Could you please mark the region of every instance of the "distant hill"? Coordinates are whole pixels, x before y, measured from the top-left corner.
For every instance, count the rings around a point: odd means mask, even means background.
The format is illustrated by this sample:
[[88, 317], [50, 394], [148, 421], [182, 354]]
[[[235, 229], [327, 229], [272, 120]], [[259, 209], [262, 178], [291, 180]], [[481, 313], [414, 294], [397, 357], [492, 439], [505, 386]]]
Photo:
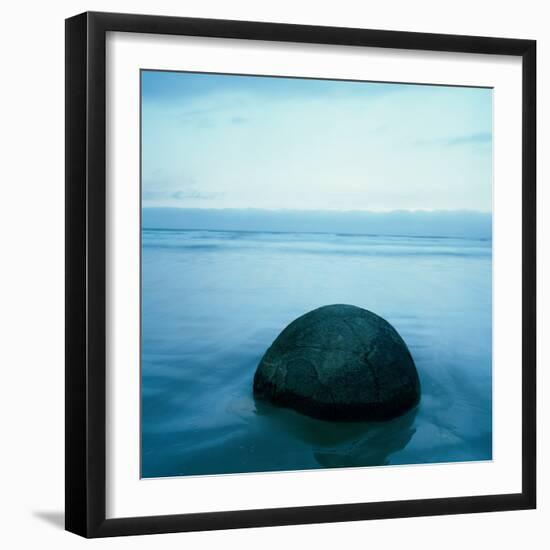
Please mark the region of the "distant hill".
[[197, 209], [175, 208], [142, 208], [142, 227], [152, 229], [201, 229], [279, 232], [305, 232], [425, 236], [457, 237], [491, 239], [492, 235], [492, 215], [488, 213], [469, 211], [398, 211], [388, 212], [350, 211], [267, 210], [257, 209]]

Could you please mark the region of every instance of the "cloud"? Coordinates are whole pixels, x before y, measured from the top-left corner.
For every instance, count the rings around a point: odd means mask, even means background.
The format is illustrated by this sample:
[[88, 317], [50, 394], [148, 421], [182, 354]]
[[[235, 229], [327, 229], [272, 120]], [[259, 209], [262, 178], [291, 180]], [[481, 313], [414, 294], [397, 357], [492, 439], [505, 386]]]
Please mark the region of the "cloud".
[[142, 193], [142, 199], [147, 202], [151, 201], [162, 201], [167, 200], [178, 201], [190, 199], [199, 200], [210, 200], [218, 197], [222, 195], [222, 193], [214, 192], [205, 192], [194, 189], [188, 189], [183, 191], [181, 190], [176, 191], [170, 190], [144, 190]]
[[189, 190], [197, 187], [197, 179], [184, 170], [179, 170], [169, 171], [170, 166], [166, 168], [158, 168], [143, 174], [142, 181], [143, 189], [148, 192], [168, 194], [182, 190]]
[[202, 192], [195, 189], [191, 189], [184, 191], [177, 191], [172, 193], [171, 198], [178, 200], [190, 199], [194, 199], [207, 200], [215, 198], [221, 195], [221, 193], [213, 192]]
[[446, 138], [424, 139], [420, 139], [413, 142], [414, 145], [419, 146], [433, 146], [435, 145], [452, 146], [483, 144], [490, 144], [492, 141], [492, 133], [488, 132], [478, 132], [476, 133]]
[[182, 121], [186, 121], [193, 118], [207, 116], [213, 113], [222, 109], [219, 107], [209, 107], [207, 108], [199, 108], [191, 110], [185, 111], [179, 115], [179, 116]]
[[234, 115], [227, 117], [230, 113], [232, 109], [238, 108], [238, 102], [233, 102], [214, 107], [200, 108], [185, 111], [177, 116], [183, 125], [194, 125], [200, 127], [210, 127], [217, 122], [226, 123], [228, 122], [232, 125], [243, 125], [249, 122], [249, 118], [241, 115]]
[[239, 125], [244, 124], [248, 122], [248, 118], [241, 116], [233, 116], [230, 120], [231, 123], [237, 125]]

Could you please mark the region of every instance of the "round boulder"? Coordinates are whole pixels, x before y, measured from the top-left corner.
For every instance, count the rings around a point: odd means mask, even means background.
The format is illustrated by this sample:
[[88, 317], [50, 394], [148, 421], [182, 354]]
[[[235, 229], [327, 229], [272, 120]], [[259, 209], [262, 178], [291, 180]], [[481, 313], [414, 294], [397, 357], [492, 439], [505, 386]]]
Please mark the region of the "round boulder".
[[390, 324], [378, 315], [356, 306], [338, 304], [320, 307], [296, 319], [282, 331], [264, 355], [257, 368], [254, 378], [254, 394], [275, 404], [291, 408], [315, 418], [337, 421], [385, 420], [398, 416], [416, 405], [420, 396], [420, 385], [417, 371], [411, 355], [404, 341]]

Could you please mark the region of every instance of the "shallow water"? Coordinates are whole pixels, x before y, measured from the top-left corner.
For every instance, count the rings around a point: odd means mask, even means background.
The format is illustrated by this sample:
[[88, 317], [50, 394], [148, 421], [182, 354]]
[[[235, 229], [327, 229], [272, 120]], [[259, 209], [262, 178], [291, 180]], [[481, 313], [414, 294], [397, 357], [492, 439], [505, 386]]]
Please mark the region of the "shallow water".
[[[491, 241], [469, 239], [209, 231], [142, 230], [142, 477], [150, 477], [459, 461], [488, 460], [492, 457], [491, 332]], [[412, 411], [392, 421], [377, 423], [334, 423], [316, 420], [254, 400], [251, 381], [260, 358], [282, 329], [296, 317], [318, 306], [345, 302], [372, 310], [392, 323], [407, 343], [418, 368], [422, 389], [421, 403]]]

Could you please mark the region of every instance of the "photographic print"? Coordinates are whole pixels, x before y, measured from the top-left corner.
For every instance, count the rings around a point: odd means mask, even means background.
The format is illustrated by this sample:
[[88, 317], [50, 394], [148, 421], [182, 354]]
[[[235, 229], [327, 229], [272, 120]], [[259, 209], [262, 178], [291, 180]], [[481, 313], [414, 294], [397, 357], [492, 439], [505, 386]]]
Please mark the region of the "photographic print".
[[493, 93], [492, 88], [151, 70], [141, 70], [141, 477], [148, 478], [483, 461], [492, 460], [492, 195]]

